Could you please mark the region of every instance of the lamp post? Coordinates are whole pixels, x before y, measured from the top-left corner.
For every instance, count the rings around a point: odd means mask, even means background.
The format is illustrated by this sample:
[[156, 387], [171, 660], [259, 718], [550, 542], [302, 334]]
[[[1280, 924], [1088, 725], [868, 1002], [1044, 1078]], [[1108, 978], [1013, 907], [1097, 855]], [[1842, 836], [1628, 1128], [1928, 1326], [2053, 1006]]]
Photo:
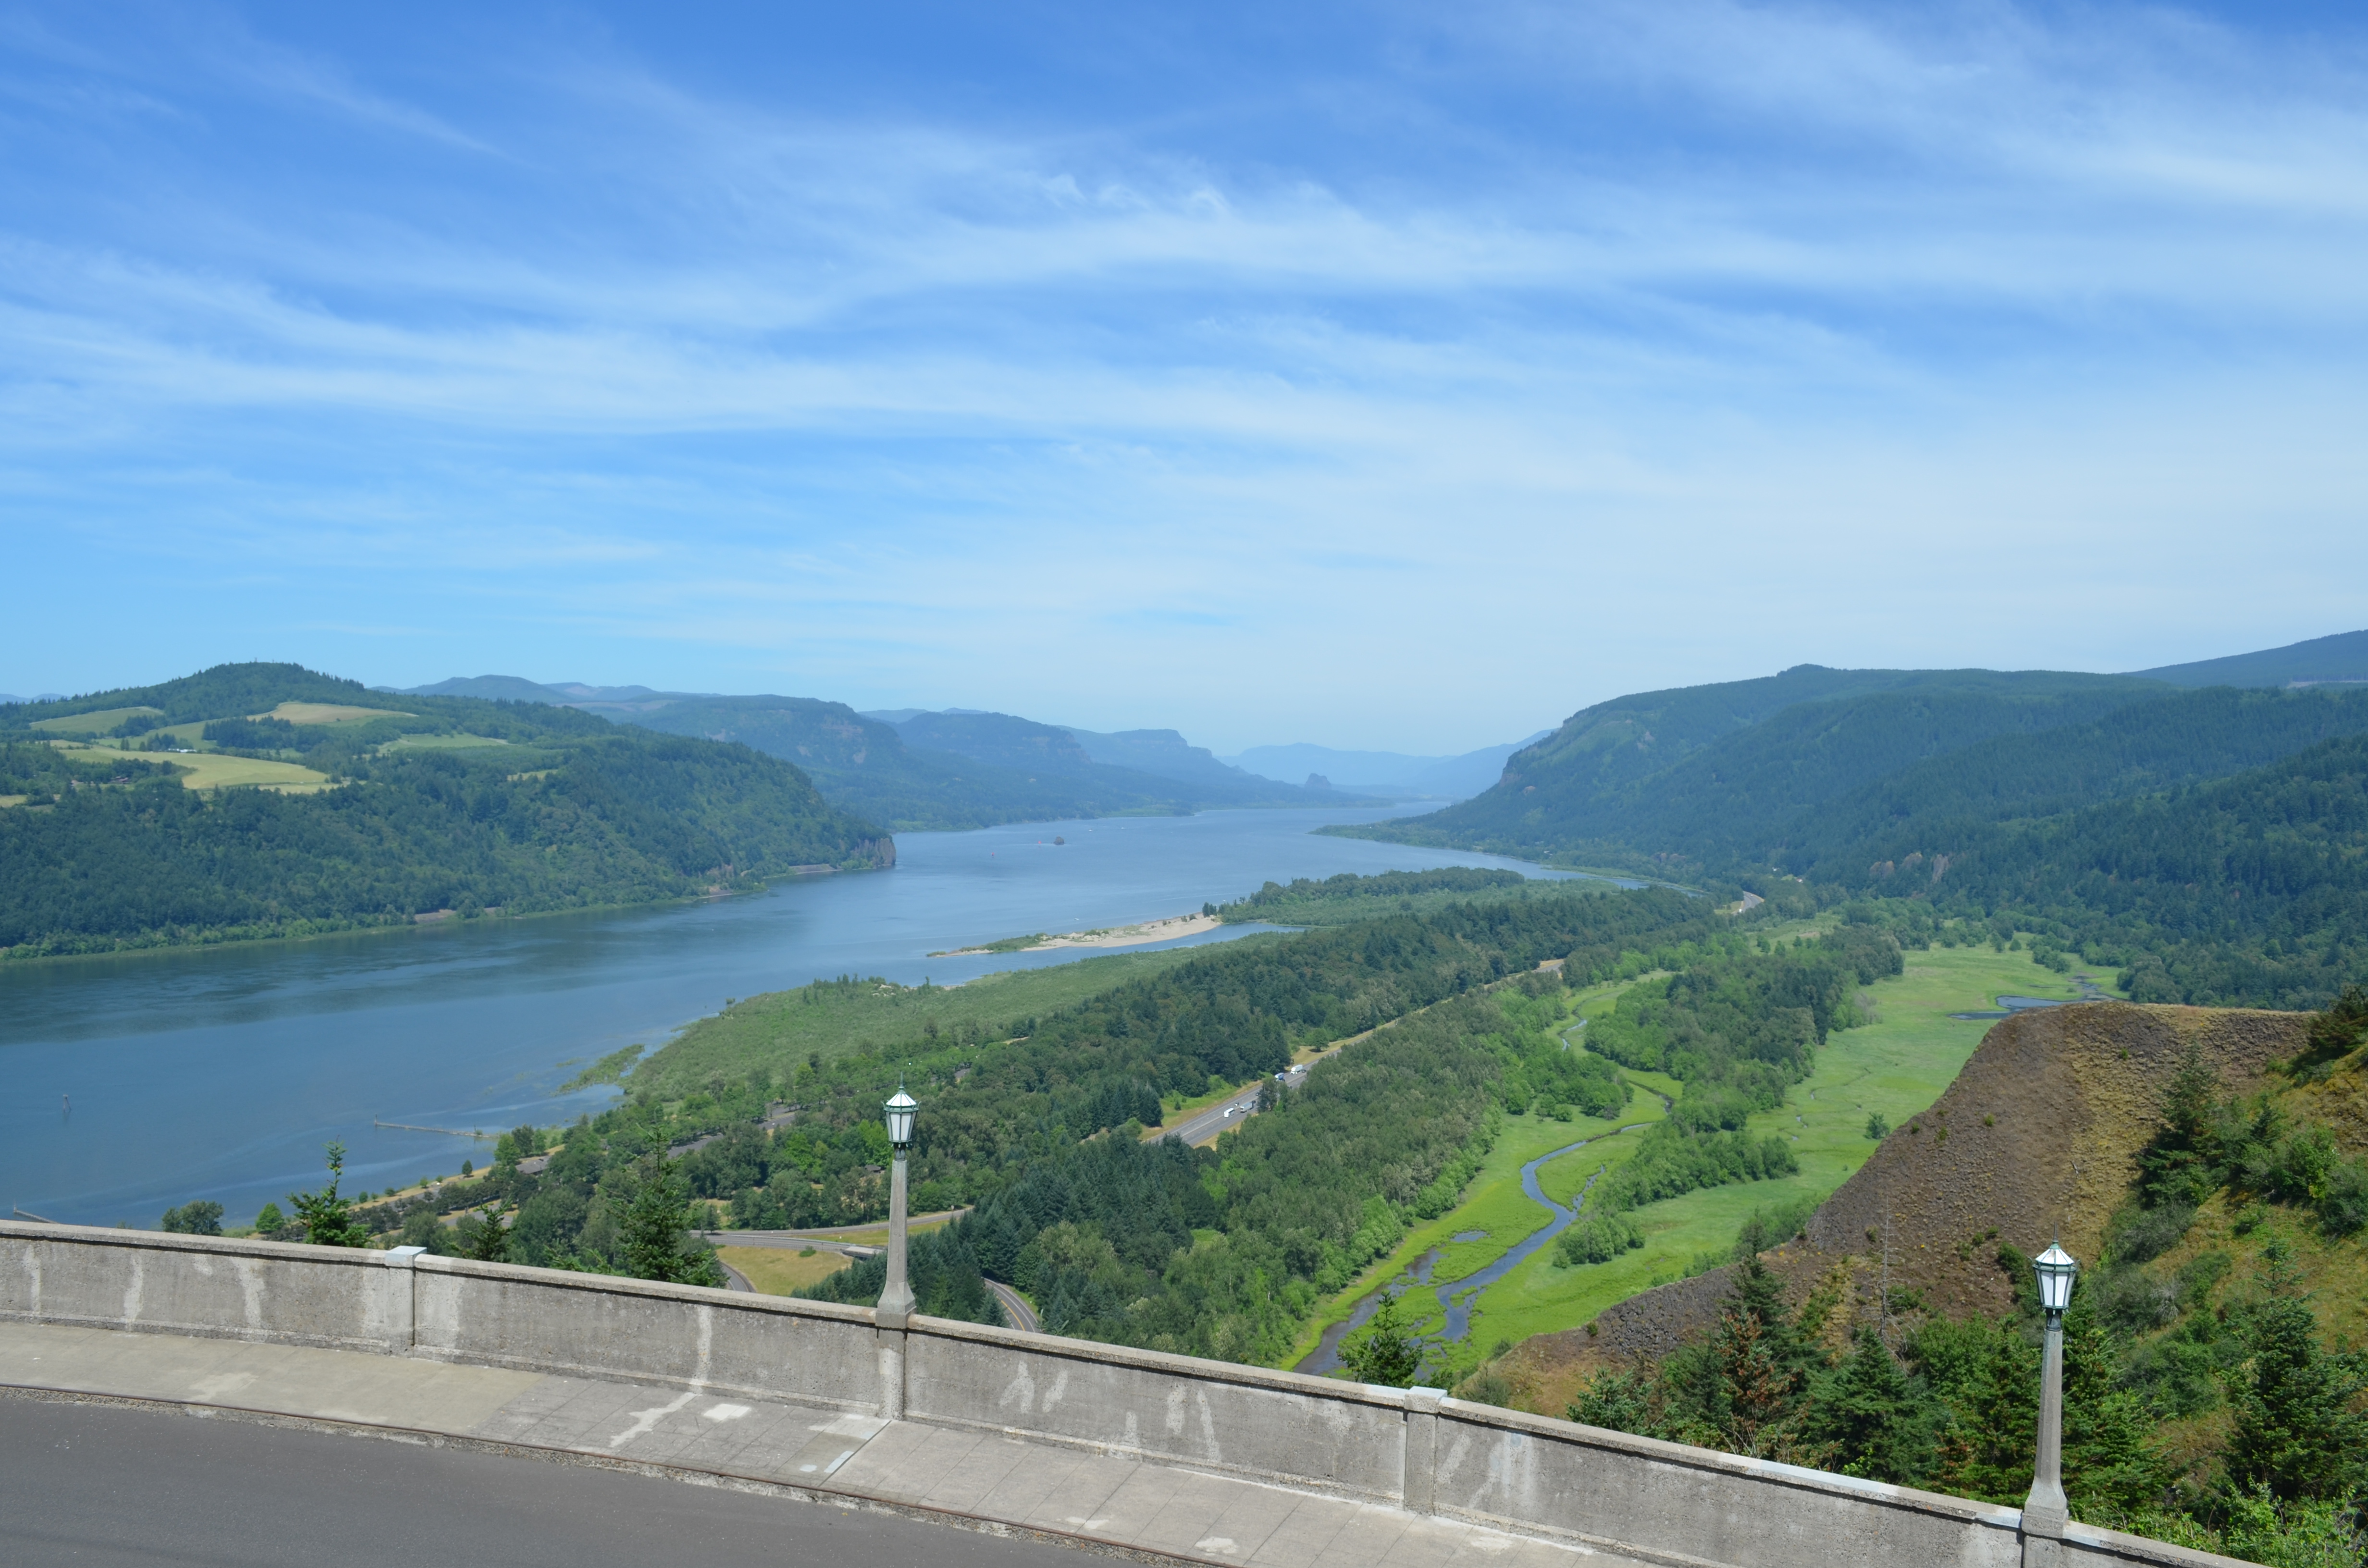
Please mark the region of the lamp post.
[[917, 1106], [900, 1083], [899, 1090], [883, 1107], [887, 1131], [894, 1153], [890, 1199], [890, 1214], [886, 1282], [878, 1304], [879, 1320], [885, 1325], [893, 1313], [894, 1326], [901, 1328], [916, 1305], [906, 1275], [907, 1192], [907, 1154], [913, 1142]]
[[2042, 1399], [2039, 1419], [2034, 1482], [2021, 1514], [2025, 1564], [2030, 1568], [2057, 1562], [2068, 1510], [2060, 1473], [2062, 1408], [2063, 1320], [2078, 1267], [2075, 1260], [2055, 1243], [2032, 1263], [2045, 1321]]

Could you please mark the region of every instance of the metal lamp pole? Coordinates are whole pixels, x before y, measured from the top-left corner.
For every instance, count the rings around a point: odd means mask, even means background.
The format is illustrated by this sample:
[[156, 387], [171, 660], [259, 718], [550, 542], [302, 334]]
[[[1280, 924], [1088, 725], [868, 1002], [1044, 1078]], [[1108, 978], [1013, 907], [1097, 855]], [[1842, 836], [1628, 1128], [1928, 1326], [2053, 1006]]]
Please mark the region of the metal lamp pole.
[[2034, 1480], [2022, 1512], [2025, 1568], [2051, 1567], [2060, 1560], [2060, 1545], [2069, 1512], [2061, 1480], [2063, 1323], [2078, 1269], [2077, 1262], [2054, 1243], [2033, 1263], [2045, 1324], [2043, 1382]]
[[913, 1142], [917, 1106], [901, 1085], [896, 1094], [883, 1107], [889, 1138], [894, 1151], [886, 1282], [877, 1308], [882, 1323], [893, 1313], [899, 1328], [914, 1310], [915, 1300], [907, 1279], [906, 1262], [907, 1209], [907, 1154]]

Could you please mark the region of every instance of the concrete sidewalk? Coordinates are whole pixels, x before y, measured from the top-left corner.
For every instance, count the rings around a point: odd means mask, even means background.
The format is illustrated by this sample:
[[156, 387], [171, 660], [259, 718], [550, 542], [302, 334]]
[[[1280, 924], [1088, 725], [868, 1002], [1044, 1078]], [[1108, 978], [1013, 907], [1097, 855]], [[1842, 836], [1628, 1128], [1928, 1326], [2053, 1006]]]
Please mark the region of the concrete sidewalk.
[[1369, 1504], [1211, 1474], [1133, 1456], [781, 1403], [722, 1400], [702, 1392], [338, 1351], [107, 1330], [0, 1323], [0, 1386], [256, 1414], [536, 1454], [574, 1462], [610, 1463], [788, 1490], [842, 1506], [880, 1507], [975, 1528], [1021, 1531], [1133, 1556], [1270, 1568], [1440, 1568], [1479, 1561], [1507, 1568], [1572, 1568], [1575, 1558], [1619, 1568], [1636, 1561]]

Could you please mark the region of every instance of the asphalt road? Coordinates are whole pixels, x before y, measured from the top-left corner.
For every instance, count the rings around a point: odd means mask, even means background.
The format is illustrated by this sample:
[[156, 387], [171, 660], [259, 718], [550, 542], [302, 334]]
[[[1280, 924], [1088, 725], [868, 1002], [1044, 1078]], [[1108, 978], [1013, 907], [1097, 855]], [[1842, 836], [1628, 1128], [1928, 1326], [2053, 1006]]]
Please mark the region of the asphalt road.
[[[1253, 1114], [1262, 1085], [1253, 1085], [1221, 1104], [1210, 1107], [1184, 1121], [1162, 1131], [1161, 1137], [1178, 1139], [1194, 1145], [1201, 1144], [1237, 1126]], [[1295, 1088], [1303, 1083], [1311, 1062], [1290, 1069], [1288, 1085]]]
[[621, 1568], [695, 1562], [704, 1568], [811, 1563], [852, 1568], [1083, 1568], [1085, 1554], [1044, 1542], [1007, 1540], [913, 1519], [585, 1467], [169, 1412], [0, 1398], [0, 1561], [17, 1568], [203, 1565], [207, 1568], [440, 1568], [467, 1562], [512, 1568]]
[[1036, 1313], [1014, 1288], [991, 1278], [986, 1280], [987, 1287], [998, 1298], [1010, 1326], [1030, 1332], [1041, 1332], [1041, 1323]]

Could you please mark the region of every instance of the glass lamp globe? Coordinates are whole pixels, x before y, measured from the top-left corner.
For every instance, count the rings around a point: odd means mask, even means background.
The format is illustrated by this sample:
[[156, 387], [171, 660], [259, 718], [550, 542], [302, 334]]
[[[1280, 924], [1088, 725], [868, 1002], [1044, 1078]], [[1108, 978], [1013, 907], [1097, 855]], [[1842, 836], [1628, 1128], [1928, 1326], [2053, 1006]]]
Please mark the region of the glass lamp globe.
[[917, 1104], [901, 1085], [894, 1096], [885, 1102], [884, 1114], [888, 1134], [893, 1147], [902, 1150], [912, 1147]]
[[2048, 1312], [2062, 1312], [2067, 1308], [2078, 1267], [2077, 1262], [2057, 1244], [2052, 1243], [2050, 1247], [2032, 1262], [2042, 1305]]

